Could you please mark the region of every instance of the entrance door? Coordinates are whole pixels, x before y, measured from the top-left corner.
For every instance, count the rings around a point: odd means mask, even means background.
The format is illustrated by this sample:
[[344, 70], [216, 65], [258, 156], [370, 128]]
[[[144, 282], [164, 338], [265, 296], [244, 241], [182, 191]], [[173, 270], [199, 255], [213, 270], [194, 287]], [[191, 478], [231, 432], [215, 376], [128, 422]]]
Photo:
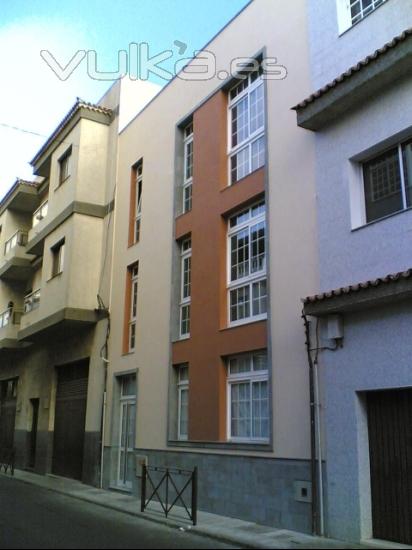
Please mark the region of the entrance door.
[[39, 411], [39, 399], [31, 399], [32, 413], [32, 419], [30, 435], [29, 446], [29, 468], [35, 468], [35, 462], [37, 442], [38, 417]]
[[132, 490], [132, 482], [134, 454], [135, 436], [136, 414], [136, 377], [133, 375], [121, 377], [120, 382], [121, 386], [120, 407], [119, 453], [118, 456], [118, 474], [117, 485], [122, 488]]
[[14, 443], [15, 417], [16, 415], [17, 389], [17, 378], [0, 382], [0, 452], [13, 449]]
[[86, 412], [88, 380], [88, 360], [58, 368], [58, 376], [56, 400], [52, 470], [54, 474], [80, 480], [82, 479]]
[[368, 393], [368, 416], [371, 480], [373, 533], [374, 538], [412, 545], [412, 389], [379, 392]]

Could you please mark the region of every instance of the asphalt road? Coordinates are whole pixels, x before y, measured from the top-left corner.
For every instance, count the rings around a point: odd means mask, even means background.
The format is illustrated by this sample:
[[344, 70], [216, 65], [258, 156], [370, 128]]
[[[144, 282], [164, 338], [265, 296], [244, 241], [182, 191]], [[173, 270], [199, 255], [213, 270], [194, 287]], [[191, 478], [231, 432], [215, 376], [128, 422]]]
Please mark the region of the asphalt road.
[[235, 548], [213, 540], [137, 518], [92, 504], [84, 502], [18, 481], [1, 477], [0, 482], [0, 549], [29, 549], [66, 548], [70, 549], [85, 548], [112, 549], [122, 548]]

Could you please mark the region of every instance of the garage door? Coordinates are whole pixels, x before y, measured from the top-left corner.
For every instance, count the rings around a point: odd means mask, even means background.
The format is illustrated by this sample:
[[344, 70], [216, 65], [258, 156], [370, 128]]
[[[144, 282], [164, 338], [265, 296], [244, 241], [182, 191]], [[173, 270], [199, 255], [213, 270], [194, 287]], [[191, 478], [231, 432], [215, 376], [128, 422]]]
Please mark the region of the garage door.
[[54, 474], [79, 480], [82, 478], [86, 412], [88, 380], [88, 360], [82, 362], [58, 368], [58, 376], [54, 433], [53, 454], [53, 465], [52, 470]]
[[412, 544], [412, 389], [380, 392], [375, 392], [368, 394], [368, 414], [370, 453], [372, 505], [373, 533], [374, 538], [408, 544]]

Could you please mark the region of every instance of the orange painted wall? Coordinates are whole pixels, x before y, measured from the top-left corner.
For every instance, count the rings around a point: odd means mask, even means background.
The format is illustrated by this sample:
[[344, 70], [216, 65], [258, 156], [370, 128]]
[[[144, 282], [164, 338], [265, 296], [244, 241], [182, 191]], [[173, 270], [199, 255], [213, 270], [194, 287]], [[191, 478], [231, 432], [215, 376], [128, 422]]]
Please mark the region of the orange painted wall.
[[191, 322], [191, 338], [173, 344], [173, 364], [189, 362], [189, 441], [224, 441], [226, 437], [226, 371], [223, 356], [267, 347], [267, 332], [266, 321], [248, 324], [233, 328], [227, 328], [227, 282], [226, 265], [227, 215], [264, 195], [264, 167], [232, 186], [227, 188], [228, 173], [227, 168], [227, 95], [221, 91], [214, 95], [195, 112], [193, 117], [194, 131], [194, 163], [192, 211], [176, 218], [175, 234], [176, 240], [191, 232], [192, 248]]

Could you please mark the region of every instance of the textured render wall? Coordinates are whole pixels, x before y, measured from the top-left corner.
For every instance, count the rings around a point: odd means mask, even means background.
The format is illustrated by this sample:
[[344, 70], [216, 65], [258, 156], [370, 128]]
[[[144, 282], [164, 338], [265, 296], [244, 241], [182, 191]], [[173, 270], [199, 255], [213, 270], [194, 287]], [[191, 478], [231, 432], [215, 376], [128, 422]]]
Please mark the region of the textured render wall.
[[337, 13], [337, 2], [342, 0], [307, 0], [309, 12], [309, 26], [313, 89], [318, 89], [379, 48], [412, 25], [412, 3], [408, 0], [389, 0], [358, 24], [339, 36]]
[[394, 83], [393, 87], [352, 113], [333, 126], [317, 134], [317, 190], [321, 284], [322, 291], [344, 285], [377, 277], [400, 270], [410, 268], [412, 264], [410, 238], [412, 227], [412, 211], [403, 212], [386, 219], [363, 227], [355, 231], [351, 231], [350, 185], [358, 185], [362, 190], [362, 181], [360, 176], [351, 183], [353, 175], [350, 158], [363, 152], [397, 135], [412, 135], [412, 105], [410, 99], [412, 92], [412, 79], [400, 82]]
[[336, 352], [329, 352], [323, 356], [321, 368], [325, 377], [327, 390], [326, 395], [328, 456], [327, 467], [329, 511], [329, 536], [355, 541], [371, 537], [370, 500], [370, 481], [366, 416], [362, 399], [357, 393], [371, 390], [395, 388], [412, 386], [411, 363], [412, 349], [411, 302], [400, 304], [345, 316], [345, 335], [343, 348]]

